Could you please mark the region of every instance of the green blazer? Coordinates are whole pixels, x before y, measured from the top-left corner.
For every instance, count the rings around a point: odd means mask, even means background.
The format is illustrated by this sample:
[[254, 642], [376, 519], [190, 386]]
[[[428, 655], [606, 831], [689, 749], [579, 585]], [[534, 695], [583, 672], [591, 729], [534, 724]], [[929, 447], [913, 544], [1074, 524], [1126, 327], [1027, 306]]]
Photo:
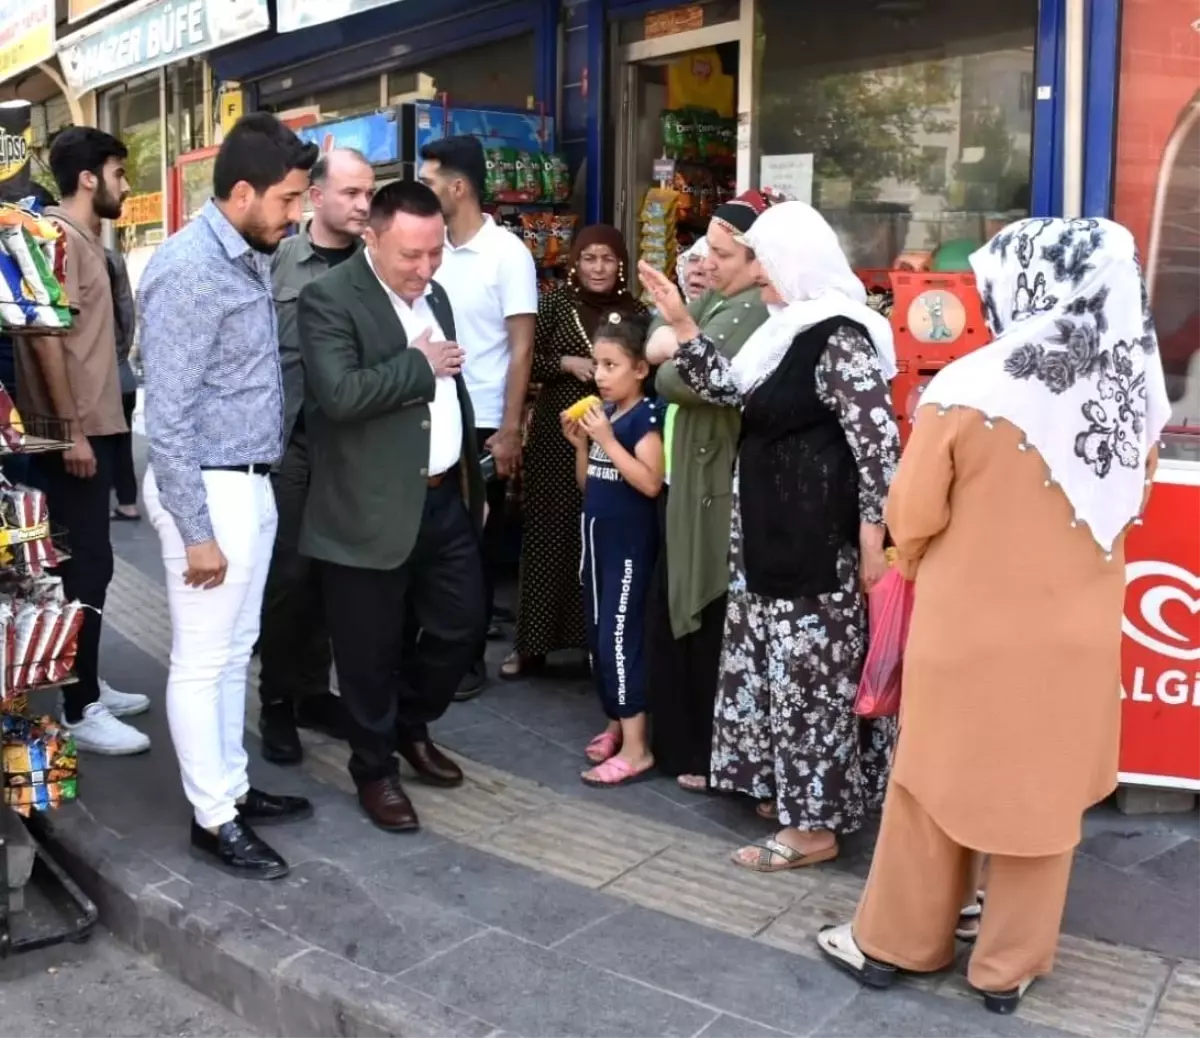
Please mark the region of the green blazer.
[[[390, 300], [361, 252], [300, 289], [297, 317], [305, 380], [305, 428], [308, 439], [311, 476], [299, 547], [303, 555], [345, 566], [381, 570], [394, 569], [406, 563], [417, 537], [427, 491], [431, 404], [437, 383], [425, 356], [408, 348], [405, 332]], [[463, 426], [462, 456], [457, 471], [469, 511], [476, 524], [482, 526], [484, 493], [473, 410], [461, 375], [455, 379]], [[442, 287], [433, 281], [428, 301], [444, 333], [452, 341], [456, 335], [450, 302]]]

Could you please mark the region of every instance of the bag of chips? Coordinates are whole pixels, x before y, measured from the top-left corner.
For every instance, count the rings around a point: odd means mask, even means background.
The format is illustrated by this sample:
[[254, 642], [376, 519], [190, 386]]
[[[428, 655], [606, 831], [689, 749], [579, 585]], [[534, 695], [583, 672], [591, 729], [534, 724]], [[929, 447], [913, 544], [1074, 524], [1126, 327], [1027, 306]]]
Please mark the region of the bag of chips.
[[514, 190], [515, 165], [510, 156], [506, 156], [505, 149], [492, 148], [485, 151], [485, 189], [486, 199], [490, 201], [506, 201]]
[[566, 159], [559, 153], [549, 152], [541, 154], [542, 200], [554, 204], [563, 204], [571, 200], [571, 180]]
[[37, 721], [9, 714], [4, 716], [2, 722], [2, 762], [5, 803], [26, 817], [34, 810], [46, 810], [77, 797], [77, 755], [73, 737], [61, 726], [48, 717]]
[[543, 193], [542, 163], [540, 157], [531, 152], [517, 151], [514, 160], [514, 184], [512, 201], [519, 204], [527, 204], [539, 201]]

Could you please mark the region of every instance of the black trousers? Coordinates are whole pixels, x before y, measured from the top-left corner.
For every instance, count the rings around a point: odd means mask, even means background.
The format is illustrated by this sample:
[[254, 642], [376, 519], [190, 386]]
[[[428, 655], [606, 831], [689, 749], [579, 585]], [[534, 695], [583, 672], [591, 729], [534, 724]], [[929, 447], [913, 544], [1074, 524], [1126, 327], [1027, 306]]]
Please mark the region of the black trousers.
[[80, 479], [67, 473], [61, 456], [54, 454], [40, 455], [35, 458], [40, 484], [46, 495], [52, 523], [65, 528], [69, 558], [53, 571], [62, 581], [67, 599], [78, 599], [91, 608], [83, 611], [84, 617], [78, 640], [75, 674], [78, 680], [63, 689], [65, 719], [71, 723], [79, 721], [85, 708], [99, 699], [98, 664], [103, 609], [114, 566], [110, 532], [110, 494], [119, 435], [88, 438], [96, 459], [96, 474], [89, 479]]
[[259, 652], [261, 665], [260, 696], [263, 704], [277, 704], [328, 692], [332, 658], [322, 590], [322, 582], [317, 563], [299, 553], [298, 544], [310, 480], [307, 438], [303, 428], [294, 430], [278, 471], [272, 475], [278, 515], [278, 528], [263, 601]]
[[[398, 774], [396, 747], [401, 741], [426, 740], [428, 724], [442, 716], [474, 660], [476, 648], [485, 633], [484, 584], [478, 537], [462, 499], [457, 479], [449, 478], [427, 492], [420, 530], [409, 560], [394, 570], [375, 570], [319, 563], [340, 690], [350, 718], [351, 775], [358, 785]], [[420, 631], [414, 647], [405, 652], [405, 635], [411, 617]]]
[[138, 492], [133, 455], [132, 419], [136, 404], [136, 391], [122, 395], [122, 405], [125, 419], [130, 431], [114, 437], [116, 444], [114, 454], [112, 483], [119, 506], [135, 506], [138, 500]]

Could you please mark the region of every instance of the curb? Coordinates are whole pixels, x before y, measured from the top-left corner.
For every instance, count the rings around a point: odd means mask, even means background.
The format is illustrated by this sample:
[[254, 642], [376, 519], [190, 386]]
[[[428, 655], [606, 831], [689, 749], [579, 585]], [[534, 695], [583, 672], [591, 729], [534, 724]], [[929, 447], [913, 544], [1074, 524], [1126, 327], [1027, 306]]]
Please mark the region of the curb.
[[96, 821], [81, 801], [63, 806], [39, 827], [39, 834], [56, 858], [99, 907], [102, 924], [126, 945], [151, 959], [154, 964], [266, 1034], [293, 1036], [445, 1036], [449, 1038], [486, 1038], [495, 1028], [411, 989], [330, 955], [184, 879]]

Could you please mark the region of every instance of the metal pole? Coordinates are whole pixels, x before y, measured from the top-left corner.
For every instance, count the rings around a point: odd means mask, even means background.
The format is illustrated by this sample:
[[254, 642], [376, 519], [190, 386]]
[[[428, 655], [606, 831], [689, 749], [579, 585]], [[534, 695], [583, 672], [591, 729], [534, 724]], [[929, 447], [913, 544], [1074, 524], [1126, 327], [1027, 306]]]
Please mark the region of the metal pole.
[[1064, 52], [1065, 78], [1063, 128], [1064, 132], [1063, 171], [1063, 216], [1074, 219], [1082, 214], [1084, 155], [1084, 133], [1086, 97], [1086, 0], [1066, 0]]

